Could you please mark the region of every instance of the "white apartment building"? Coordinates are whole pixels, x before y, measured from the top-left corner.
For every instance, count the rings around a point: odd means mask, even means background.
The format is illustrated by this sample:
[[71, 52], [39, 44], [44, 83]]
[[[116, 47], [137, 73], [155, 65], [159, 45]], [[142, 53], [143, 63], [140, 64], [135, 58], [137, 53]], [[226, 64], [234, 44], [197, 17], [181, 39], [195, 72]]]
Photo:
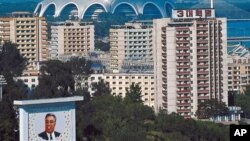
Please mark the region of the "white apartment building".
[[71, 55], [78, 56], [87, 56], [89, 52], [93, 51], [94, 49], [94, 25], [90, 25], [89, 23], [80, 23], [77, 21], [67, 21], [64, 23], [54, 23], [56, 24], [51, 26], [51, 39], [49, 51], [50, 53], [50, 59], [57, 59], [61, 56], [73, 56]]
[[48, 60], [47, 37], [47, 24], [44, 17], [38, 17], [30, 13], [26, 12], [15, 12], [9, 17], [0, 18], [0, 39], [1, 43], [6, 41], [10, 41], [16, 44], [17, 44], [18, 51], [19, 49], [21, 55], [22, 55], [27, 59], [28, 63], [26, 70], [26, 72], [33, 72], [39, 70], [39, 62]]
[[152, 26], [141, 24], [143, 23], [126, 23], [125, 25], [121, 26], [112, 26], [110, 30], [110, 67], [111, 73], [132, 72], [153, 72], [153, 55], [152, 30]]
[[229, 91], [233, 91], [239, 93], [243, 92], [243, 91], [245, 87], [246, 86], [250, 84], [250, 51], [240, 44], [233, 46], [233, 48], [230, 52], [229, 50], [228, 59], [228, 89]]
[[39, 82], [39, 78], [38, 80], [39, 76], [37, 75], [33, 75], [35, 76], [24, 76], [16, 77], [15, 79], [16, 81], [20, 80], [23, 81], [26, 87], [29, 91], [32, 91], [37, 85], [38, 87]]
[[190, 10], [174, 10], [172, 18], [159, 19], [153, 20], [153, 39], [154, 59], [155, 85], [157, 97], [156, 100], [156, 110], [161, 109], [165, 109], [170, 113], [175, 112], [187, 118], [194, 117], [199, 103], [207, 99], [214, 98], [221, 100], [227, 103], [228, 94], [227, 67], [227, 20], [224, 18], [215, 18], [214, 9], [194, 9]]
[[[124, 74], [119, 73], [115, 74], [92, 74], [88, 79], [88, 86], [91, 86], [91, 83], [97, 82], [102, 79], [106, 82], [110, 84], [109, 85], [112, 91], [112, 94], [115, 95], [125, 97], [126, 93], [126, 91], [132, 83], [139, 83], [141, 87], [142, 97], [144, 104], [153, 108], [154, 108], [155, 102], [155, 96], [154, 79], [154, 75], [152, 74]], [[89, 87], [90, 94], [93, 94], [93, 88]]]

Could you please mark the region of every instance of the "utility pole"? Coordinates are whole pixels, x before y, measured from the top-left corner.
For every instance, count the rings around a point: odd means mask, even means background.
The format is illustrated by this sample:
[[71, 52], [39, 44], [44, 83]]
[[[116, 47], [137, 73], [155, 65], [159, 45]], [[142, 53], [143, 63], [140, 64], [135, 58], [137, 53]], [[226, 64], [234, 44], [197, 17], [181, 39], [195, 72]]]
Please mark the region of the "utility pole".
[[2, 89], [3, 85], [6, 85], [7, 83], [3, 75], [0, 75], [0, 103], [2, 100]]

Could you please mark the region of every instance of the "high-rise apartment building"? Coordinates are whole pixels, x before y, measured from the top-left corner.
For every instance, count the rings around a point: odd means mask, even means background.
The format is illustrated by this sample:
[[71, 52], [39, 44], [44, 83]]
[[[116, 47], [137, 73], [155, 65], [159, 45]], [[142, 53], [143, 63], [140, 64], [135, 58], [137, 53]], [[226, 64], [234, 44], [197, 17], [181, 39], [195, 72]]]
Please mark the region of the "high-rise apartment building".
[[[250, 84], [250, 51], [246, 48], [240, 44], [233, 46], [233, 48], [230, 52], [229, 50], [228, 59], [228, 90], [232, 92], [238, 93], [238, 94], [243, 92], [246, 86]], [[229, 47], [232, 48], [232, 46]]]
[[128, 23], [123, 26], [113, 26], [110, 30], [110, 69], [112, 73], [127, 72], [153, 72], [153, 55], [152, 30], [152, 26], [141, 24], [143, 23]]
[[44, 17], [38, 17], [33, 14], [25, 12], [14, 12], [16, 13], [12, 13], [9, 17], [0, 18], [0, 40], [5, 41], [10, 41], [16, 44], [17, 44], [18, 51], [19, 49], [21, 55], [22, 55], [27, 59], [28, 63], [26, 70], [27, 71], [35, 71], [39, 70], [39, 62], [48, 60], [47, 38], [47, 24]]
[[199, 103], [205, 100], [213, 98], [223, 101], [227, 103], [228, 84], [227, 79], [227, 20], [224, 18], [215, 18], [214, 9], [194, 9], [192, 10], [174, 10], [173, 13], [172, 18], [160, 19], [154, 20], [153, 38], [154, 59], [155, 85], [157, 97], [156, 100], [156, 109], [164, 109], [168, 111], [168, 113], [176, 112], [185, 117], [194, 117]]
[[94, 25], [90, 25], [89, 23], [80, 23], [77, 21], [66, 21], [65, 23], [61, 23], [51, 26], [51, 40], [49, 52], [50, 52], [50, 59], [57, 59], [61, 56], [73, 56], [71, 55], [80, 56], [87, 56], [89, 52], [93, 51], [94, 49]]

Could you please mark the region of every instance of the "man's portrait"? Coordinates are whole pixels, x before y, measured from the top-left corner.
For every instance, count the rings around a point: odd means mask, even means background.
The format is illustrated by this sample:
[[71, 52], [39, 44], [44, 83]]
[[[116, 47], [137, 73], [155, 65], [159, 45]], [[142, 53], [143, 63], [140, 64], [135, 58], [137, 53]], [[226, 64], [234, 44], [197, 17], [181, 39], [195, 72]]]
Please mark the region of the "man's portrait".
[[44, 140], [53, 141], [58, 137], [60, 136], [60, 133], [55, 131], [56, 123], [56, 118], [55, 114], [49, 113], [47, 115], [46, 113], [45, 120], [45, 131], [38, 134], [38, 136]]

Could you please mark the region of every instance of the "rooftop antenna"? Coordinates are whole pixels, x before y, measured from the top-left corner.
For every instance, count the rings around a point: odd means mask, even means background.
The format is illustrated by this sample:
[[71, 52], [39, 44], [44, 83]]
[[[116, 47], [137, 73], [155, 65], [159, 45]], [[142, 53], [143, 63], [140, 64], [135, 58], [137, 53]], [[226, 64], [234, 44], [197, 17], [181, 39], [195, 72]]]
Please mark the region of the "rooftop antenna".
[[211, 9], [215, 8], [214, 7], [214, 0], [211, 0]]

